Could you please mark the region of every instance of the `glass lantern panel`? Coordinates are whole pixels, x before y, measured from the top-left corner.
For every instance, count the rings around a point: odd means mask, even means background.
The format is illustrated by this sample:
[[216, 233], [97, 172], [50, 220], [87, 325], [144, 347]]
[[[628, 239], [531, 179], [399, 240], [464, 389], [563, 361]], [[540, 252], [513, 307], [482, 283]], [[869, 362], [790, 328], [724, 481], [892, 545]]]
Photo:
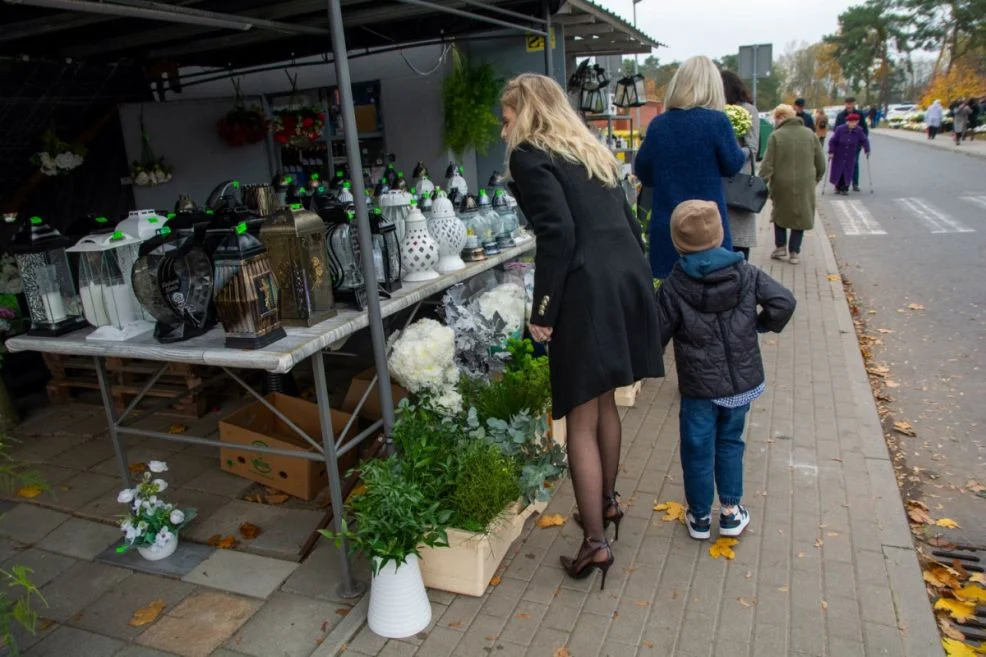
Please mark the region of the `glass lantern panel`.
[[74, 289], [73, 279], [67, 256], [64, 249], [60, 248], [45, 252], [17, 254], [16, 258], [21, 275], [23, 291], [28, 302], [32, 323], [44, 327], [52, 327], [69, 319], [76, 319], [81, 316], [82, 310]]

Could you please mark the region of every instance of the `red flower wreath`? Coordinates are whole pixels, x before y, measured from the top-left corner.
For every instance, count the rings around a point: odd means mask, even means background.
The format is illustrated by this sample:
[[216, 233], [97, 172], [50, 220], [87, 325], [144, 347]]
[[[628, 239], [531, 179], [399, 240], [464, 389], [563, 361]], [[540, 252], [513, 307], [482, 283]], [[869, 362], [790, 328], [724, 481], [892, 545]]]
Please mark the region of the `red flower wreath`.
[[262, 110], [256, 106], [248, 108], [239, 105], [217, 121], [217, 131], [221, 138], [229, 145], [235, 147], [257, 143], [263, 140], [267, 132], [267, 122]]

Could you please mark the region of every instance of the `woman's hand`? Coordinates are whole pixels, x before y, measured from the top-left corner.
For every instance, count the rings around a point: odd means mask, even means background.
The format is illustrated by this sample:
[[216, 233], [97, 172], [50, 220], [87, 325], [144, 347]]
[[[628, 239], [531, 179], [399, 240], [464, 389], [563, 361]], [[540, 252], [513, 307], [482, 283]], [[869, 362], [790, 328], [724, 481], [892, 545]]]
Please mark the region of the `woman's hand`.
[[546, 327], [533, 324], [529, 324], [529, 328], [530, 332], [535, 341], [541, 343], [546, 343], [550, 342], [553, 329], [552, 327]]

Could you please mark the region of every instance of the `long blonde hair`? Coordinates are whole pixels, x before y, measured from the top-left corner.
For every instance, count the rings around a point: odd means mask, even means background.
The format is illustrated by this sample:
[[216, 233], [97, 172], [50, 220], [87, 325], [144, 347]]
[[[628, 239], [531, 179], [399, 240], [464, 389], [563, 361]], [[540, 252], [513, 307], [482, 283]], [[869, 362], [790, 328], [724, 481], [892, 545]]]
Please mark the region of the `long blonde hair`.
[[674, 74], [667, 88], [665, 103], [666, 109], [690, 109], [698, 107], [722, 111], [726, 105], [725, 94], [721, 74], [713, 62], [706, 56], [695, 56], [685, 61]]
[[507, 144], [507, 171], [511, 153], [521, 144], [526, 142], [535, 148], [559, 156], [565, 160], [585, 166], [590, 179], [594, 177], [607, 186], [614, 187], [619, 183], [620, 175], [619, 164], [613, 154], [596, 139], [572, 107], [562, 88], [555, 80], [543, 75], [524, 73], [507, 82], [501, 100], [502, 104], [517, 113]]

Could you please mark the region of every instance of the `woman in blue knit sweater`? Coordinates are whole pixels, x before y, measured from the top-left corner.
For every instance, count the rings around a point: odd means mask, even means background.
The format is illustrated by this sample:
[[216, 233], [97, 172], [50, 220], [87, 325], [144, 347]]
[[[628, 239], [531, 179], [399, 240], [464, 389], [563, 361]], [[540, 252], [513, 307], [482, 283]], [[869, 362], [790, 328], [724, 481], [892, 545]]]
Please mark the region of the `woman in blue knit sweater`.
[[[724, 112], [725, 101], [723, 85], [719, 71], [710, 59], [698, 55], [684, 62], [669, 83], [665, 103], [666, 111], [650, 122], [644, 141], [635, 161], [635, 171], [644, 186], [653, 187], [652, 212], [649, 231], [650, 261], [653, 277], [660, 279], [667, 278], [679, 258], [670, 237], [670, 218], [675, 207], [686, 200], [703, 200], [717, 202], [721, 217], [728, 217], [722, 178], [734, 176], [743, 166], [745, 157], [737, 142], [735, 134]], [[728, 223], [724, 222], [723, 248], [732, 249]]]

